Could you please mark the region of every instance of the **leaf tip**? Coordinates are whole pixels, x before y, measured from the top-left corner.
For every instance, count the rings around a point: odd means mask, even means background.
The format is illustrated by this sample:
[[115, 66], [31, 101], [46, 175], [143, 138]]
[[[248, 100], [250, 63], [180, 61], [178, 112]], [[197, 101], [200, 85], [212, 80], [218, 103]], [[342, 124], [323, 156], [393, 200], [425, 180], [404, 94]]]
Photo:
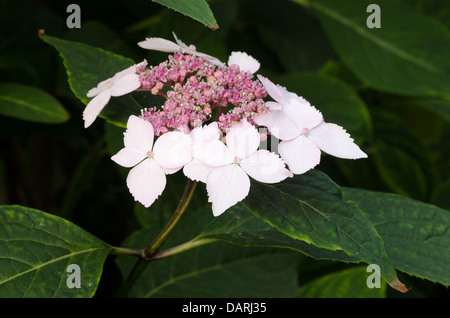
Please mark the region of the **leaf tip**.
[[45, 36], [45, 29], [39, 29], [38, 34], [40, 37]]
[[218, 25], [210, 25], [210, 29], [212, 30], [216, 30], [220, 28], [219, 27]]
[[409, 292], [408, 291], [412, 288], [408, 288], [402, 283], [401, 283], [397, 278], [389, 283], [390, 286], [399, 291], [403, 293]]

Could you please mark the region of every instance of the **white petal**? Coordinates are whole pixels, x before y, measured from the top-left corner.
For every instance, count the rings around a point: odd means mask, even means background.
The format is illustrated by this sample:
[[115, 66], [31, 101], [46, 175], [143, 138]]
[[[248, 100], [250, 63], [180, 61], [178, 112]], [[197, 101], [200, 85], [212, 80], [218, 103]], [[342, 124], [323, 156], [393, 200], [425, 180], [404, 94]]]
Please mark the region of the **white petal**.
[[277, 154], [270, 152], [266, 150], [259, 150], [240, 161], [240, 165], [242, 168], [249, 176], [258, 181], [266, 183], [277, 183], [287, 178], [293, 176], [292, 172], [287, 169], [286, 168], [285, 164], [282, 160]]
[[91, 98], [98, 95], [103, 92], [109, 89], [106, 85], [106, 83], [101, 85], [101, 83], [100, 83], [96, 86], [98, 87], [93, 88], [90, 90], [88, 92], [86, 96], [90, 98]]
[[232, 52], [228, 60], [228, 66], [235, 64], [239, 66], [240, 70], [245, 72], [248, 71], [253, 74], [257, 72], [260, 68], [260, 64], [256, 59], [244, 52]]
[[265, 102], [265, 106], [269, 108], [270, 111], [274, 111], [281, 110], [283, 109], [283, 105], [279, 103], [271, 101], [267, 101], [269, 102]]
[[144, 156], [146, 156], [148, 151], [152, 150], [154, 135], [154, 130], [152, 124], [148, 121], [134, 115], [131, 115], [127, 122], [127, 129], [124, 133], [124, 144], [126, 148], [130, 148], [134, 149], [139, 152]]
[[130, 170], [127, 179], [127, 185], [131, 193], [135, 200], [141, 202], [145, 207], [149, 207], [162, 193], [166, 185], [166, 177], [163, 170], [154, 160], [146, 159], [135, 167]]
[[310, 140], [304, 135], [300, 135], [300, 136], [292, 140], [286, 141], [282, 141], [279, 145], [278, 149], [281, 157], [284, 161], [288, 165], [290, 170], [295, 174], [300, 174], [304, 173], [309, 170], [314, 168], [320, 162], [320, 158], [321, 154], [320, 149]]
[[245, 119], [239, 123], [232, 126], [227, 133], [226, 138], [226, 143], [228, 148], [233, 155], [241, 159], [244, 158], [253, 153], [258, 149], [260, 142], [260, 136], [258, 130]]
[[193, 142], [192, 147], [193, 157], [197, 158], [201, 158], [205, 150], [204, 145], [210, 142], [214, 142], [219, 140], [221, 134], [218, 126], [217, 122], [213, 122], [208, 125], [198, 127], [193, 129], [190, 134]]
[[254, 118], [254, 122], [259, 125], [267, 127], [270, 133], [277, 138], [281, 140], [288, 140], [293, 139], [297, 137], [301, 134], [301, 131], [288, 116], [283, 112], [279, 110], [275, 110], [265, 114], [260, 115]]
[[208, 195], [208, 201], [212, 203], [212, 208], [214, 216], [217, 216], [221, 214], [226, 210], [245, 198], [248, 195], [250, 187], [250, 180], [249, 178], [242, 168], [235, 164], [231, 164], [222, 167], [213, 169], [208, 175], [206, 186]]
[[145, 49], [147, 49], [166, 52], [175, 52], [180, 50], [181, 46], [171, 41], [161, 38], [146, 38], [146, 40], [138, 43], [139, 46]]
[[354, 142], [354, 141], [346, 131], [342, 127], [335, 124], [322, 122], [323, 123], [311, 130], [310, 129], [309, 136], [310, 140], [314, 142], [321, 150], [333, 156], [346, 159], [353, 159], [366, 158], [367, 156]]
[[118, 72], [114, 75], [112, 79], [115, 81], [117, 81], [129, 75], [137, 73], [136, 72], [136, 65], [133, 65], [123, 70]]
[[191, 143], [192, 143], [190, 135], [182, 132], [176, 131], [172, 131], [159, 136], [154, 145], [153, 150], [153, 157], [158, 163], [161, 167], [174, 169], [183, 167], [186, 164], [192, 160], [191, 147]]
[[179, 171], [182, 167], [171, 168], [161, 167], [167, 176], [168, 175], [173, 174]]
[[[201, 144], [202, 149], [200, 151], [198, 150], [196, 158], [204, 163], [209, 166], [217, 167], [233, 163], [234, 159], [234, 154], [230, 150], [221, 140], [216, 140]], [[201, 156], [198, 156], [198, 153], [201, 153]]]
[[204, 59], [215, 65], [223, 65], [223, 63], [218, 59], [217, 58], [204, 53], [199, 52], [188, 48], [182, 48], [183, 52], [190, 54], [195, 55]]
[[85, 123], [84, 126], [86, 128], [90, 126], [95, 120], [109, 101], [111, 96], [109, 90], [105, 90], [98, 95], [93, 98], [87, 105], [83, 112], [83, 118]]
[[275, 84], [265, 77], [258, 74], [258, 78], [264, 86], [264, 87], [269, 95], [277, 102], [283, 105], [283, 104], [287, 103], [290, 98], [294, 98], [298, 96], [294, 93], [289, 92], [286, 88], [277, 84], [278, 85]]
[[122, 148], [118, 153], [110, 158], [118, 164], [124, 167], [133, 167], [146, 158], [146, 157], [142, 152], [135, 148]]
[[121, 96], [129, 93], [139, 88], [141, 85], [138, 74], [129, 74], [116, 80], [115, 81], [112, 86], [110, 90], [111, 94], [111, 96]]
[[300, 130], [305, 129], [303, 128], [311, 129], [318, 125], [323, 121], [323, 117], [320, 111], [319, 111], [303, 98], [299, 97], [300, 98], [290, 99], [283, 107], [283, 112], [287, 114], [289, 118], [293, 121]]
[[195, 159], [193, 159], [190, 163], [186, 164], [183, 168], [183, 172], [189, 179], [206, 183], [207, 177], [209, 173], [213, 168], [204, 164], [199, 160]]

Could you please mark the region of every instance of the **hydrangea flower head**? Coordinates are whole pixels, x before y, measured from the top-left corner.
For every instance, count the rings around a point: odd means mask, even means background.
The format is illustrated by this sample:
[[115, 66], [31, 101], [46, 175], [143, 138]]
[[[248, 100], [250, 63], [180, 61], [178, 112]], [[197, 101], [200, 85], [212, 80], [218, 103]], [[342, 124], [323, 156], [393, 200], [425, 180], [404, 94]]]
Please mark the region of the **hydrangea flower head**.
[[[166, 186], [166, 175], [182, 169], [185, 176], [192, 180], [205, 183], [209, 201], [214, 215], [218, 216], [231, 207], [246, 198], [250, 190], [252, 180], [265, 183], [277, 183], [313, 168], [320, 162], [321, 150], [336, 157], [353, 159], [366, 157], [342, 127], [324, 121], [322, 114], [305, 99], [260, 75], [255, 76], [261, 64], [245, 52], [232, 52], [226, 64], [206, 54], [197, 52], [194, 45], [187, 46], [174, 35], [176, 43], [160, 38], [150, 38], [138, 43], [141, 47], [170, 53], [167, 60], [152, 66], [141, 64], [117, 74], [110, 82], [100, 83], [98, 87], [90, 91], [90, 95], [105, 96], [92, 103], [98, 108], [103, 108], [109, 97], [139, 89], [163, 97], [165, 101], [158, 105], [146, 105], [139, 116], [130, 116], [124, 136], [124, 148], [111, 158], [122, 166], [131, 168], [127, 178], [127, 186], [135, 199], [148, 208], [161, 194]], [[281, 140], [278, 154], [260, 148], [260, 143], [267, 135], [258, 131], [261, 126], [267, 128], [271, 135]], [[268, 94], [274, 101], [264, 101]]]

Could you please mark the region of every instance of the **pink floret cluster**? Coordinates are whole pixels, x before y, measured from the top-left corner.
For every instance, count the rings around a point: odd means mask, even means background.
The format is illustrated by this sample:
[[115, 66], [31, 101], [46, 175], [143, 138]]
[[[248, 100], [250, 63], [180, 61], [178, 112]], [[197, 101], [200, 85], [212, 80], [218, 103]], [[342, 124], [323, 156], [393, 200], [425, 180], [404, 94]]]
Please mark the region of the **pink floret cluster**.
[[141, 84], [140, 90], [145, 90], [163, 96], [166, 100], [162, 106], [151, 106], [142, 110], [141, 117], [151, 122], [157, 136], [173, 130], [178, 130], [186, 133], [212, 119], [218, 122], [219, 128], [225, 134], [232, 125], [245, 119], [250, 123], [254, 124], [253, 120], [256, 116], [267, 113], [268, 109], [263, 99], [268, 95], [264, 87], [258, 80], [253, 79], [253, 75], [248, 71], [241, 71], [238, 65], [234, 64], [230, 66], [222, 65], [216, 65], [200, 57], [177, 51], [166, 60], [158, 65], [147, 68], [141, 68], [137, 70]]

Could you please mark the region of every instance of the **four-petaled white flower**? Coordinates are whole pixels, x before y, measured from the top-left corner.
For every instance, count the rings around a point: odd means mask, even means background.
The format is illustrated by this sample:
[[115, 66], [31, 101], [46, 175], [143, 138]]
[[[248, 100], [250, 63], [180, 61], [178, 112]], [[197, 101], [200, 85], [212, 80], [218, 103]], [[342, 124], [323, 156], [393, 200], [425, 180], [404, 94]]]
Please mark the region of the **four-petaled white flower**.
[[256, 59], [244, 52], [232, 52], [229, 57], [228, 62], [228, 66], [235, 65], [233, 64], [238, 65], [241, 71], [248, 71], [252, 74], [256, 73], [259, 69], [260, 68], [260, 64]]
[[166, 183], [166, 174], [174, 173], [181, 169], [185, 164], [191, 161], [191, 137], [187, 134], [177, 131], [172, 131], [158, 137], [154, 143], [154, 129], [150, 122], [133, 115], [129, 117], [127, 124], [127, 129], [124, 134], [124, 148], [111, 158], [115, 162], [124, 167], [133, 167], [128, 174], [126, 182], [129, 189], [135, 200], [141, 202], [145, 207], [149, 207], [158, 197], [164, 190]]
[[144, 61], [139, 64], [132, 66], [115, 74], [112, 78], [107, 79], [99, 83], [97, 87], [93, 88], [87, 93], [87, 97], [94, 97], [87, 105], [83, 113], [84, 124], [85, 128], [89, 127], [95, 120], [109, 101], [112, 96], [121, 96], [129, 93], [135, 90], [141, 86], [139, 76], [136, 72], [136, 68], [146, 65], [146, 61]]
[[270, 106], [271, 112], [255, 117], [255, 123], [267, 127], [271, 134], [281, 140], [278, 149], [282, 159], [286, 162], [292, 172], [296, 174], [301, 174], [315, 167], [320, 162], [321, 150], [333, 156], [346, 159], [353, 159], [366, 158], [367, 156], [354, 142], [350, 136], [342, 127], [332, 123], [325, 122], [321, 113], [306, 100], [288, 91], [282, 87], [274, 84], [264, 77], [259, 76], [268, 93], [276, 102], [271, 102]]
[[[248, 195], [250, 187], [250, 180], [249, 176], [258, 181], [266, 183], [276, 183], [281, 181], [288, 177], [292, 177], [292, 173], [286, 168], [284, 163], [279, 156], [266, 150], [258, 150], [260, 142], [260, 135], [255, 127], [245, 120], [231, 127], [226, 136], [226, 146], [222, 141], [217, 140], [206, 145], [204, 145], [202, 157], [204, 164], [212, 168], [207, 175], [206, 180], [206, 187], [208, 195], [208, 201], [212, 203], [213, 214], [217, 216], [221, 214], [229, 208], [245, 198]], [[203, 172], [199, 170], [198, 172], [201, 177]]]
[[172, 33], [177, 43], [161, 38], [157, 38], [153, 37], [151, 38], [146, 38], [144, 41], [138, 42], [139, 46], [145, 49], [160, 51], [165, 52], [176, 52], [180, 51], [184, 53], [195, 55], [205, 59], [215, 65], [224, 65], [221, 61], [215, 57], [211, 56], [207, 54], [196, 51], [195, 46], [191, 45], [189, 46], [179, 40], [174, 32]]

